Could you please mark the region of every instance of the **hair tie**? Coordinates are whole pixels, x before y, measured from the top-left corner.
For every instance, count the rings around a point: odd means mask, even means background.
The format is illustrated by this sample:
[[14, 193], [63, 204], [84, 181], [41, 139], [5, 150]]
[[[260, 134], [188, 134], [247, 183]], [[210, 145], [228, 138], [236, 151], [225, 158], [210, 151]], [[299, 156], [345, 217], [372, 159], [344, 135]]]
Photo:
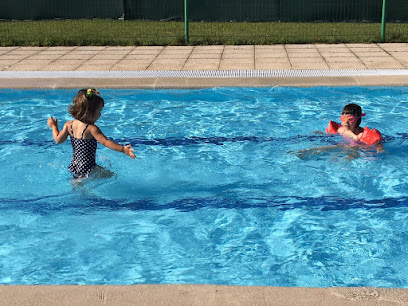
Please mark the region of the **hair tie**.
[[87, 89], [86, 96], [87, 98], [91, 98], [92, 96], [92, 89]]
[[366, 116], [366, 113], [362, 113], [361, 116], [362, 117]]

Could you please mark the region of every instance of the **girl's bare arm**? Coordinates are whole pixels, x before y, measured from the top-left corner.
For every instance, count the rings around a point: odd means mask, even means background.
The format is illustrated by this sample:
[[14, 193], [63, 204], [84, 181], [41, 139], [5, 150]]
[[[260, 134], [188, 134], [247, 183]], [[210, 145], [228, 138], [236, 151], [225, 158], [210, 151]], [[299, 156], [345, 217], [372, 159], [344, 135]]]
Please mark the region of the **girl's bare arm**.
[[120, 145], [112, 141], [107, 139], [105, 135], [102, 132], [97, 126], [93, 125], [90, 129], [90, 131], [92, 135], [98, 142], [107, 147], [111, 149], [116, 151], [125, 153], [127, 155], [132, 158], [136, 157], [133, 152], [134, 152], [134, 149], [132, 149], [130, 144], [125, 146]]
[[68, 122], [65, 123], [62, 130], [60, 132], [58, 128], [58, 123], [57, 118], [53, 118], [51, 117], [49, 118], [48, 119], [47, 124], [52, 130], [53, 137], [56, 143], [59, 144], [63, 143], [67, 138], [68, 136]]

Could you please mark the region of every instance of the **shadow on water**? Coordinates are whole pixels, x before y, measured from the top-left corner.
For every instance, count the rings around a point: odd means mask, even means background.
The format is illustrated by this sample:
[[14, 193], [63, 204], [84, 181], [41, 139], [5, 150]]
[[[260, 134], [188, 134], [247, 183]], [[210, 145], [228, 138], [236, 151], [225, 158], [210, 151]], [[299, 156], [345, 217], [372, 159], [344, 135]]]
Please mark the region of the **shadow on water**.
[[[225, 143], [246, 142], [257, 143], [277, 143], [282, 144], [289, 143], [310, 142], [308, 143], [319, 142], [329, 144], [337, 144], [339, 140], [335, 137], [326, 135], [295, 135], [287, 137], [270, 137], [248, 136], [223, 137], [219, 136], [209, 137], [198, 137], [194, 136], [190, 137], [172, 138], [157, 138], [153, 139], [133, 138], [125, 138], [119, 139], [111, 138], [111, 140], [120, 143], [128, 143], [134, 146], [138, 146], [142, 145], [149, 146], [162, 146], [166, 147], [195, 145], [206, 144], [222, 145]], [[48, 147], [56, 145], [54, 141], [50, 140], [37, 141], [29, 139], [19, 140], [0, 140], [0, 145], [5, 145], [18, 144], [22, 146], [31, 146]], [[400, 144], [408, 140], [408, 133], [397, 133], [397, 136], [389, 136], [383, 135], [385, 143], [393, 142], [397, 142]]]
[[215, 209], [243, 209], [270, 208], [284, 211], [298, 209], [316, 209], [322, 211], [360, 209], [383, 209], [401, 207], [408, 207], [408, 197], [390, 198], [367, 200], [351, 198], [327, 197], [319, 197], [275, 196], [259, 198], [234, 198], [214, 196], [213, 197], [189, 198], [172, 201], [161, 205], [152, 199], [143, 199], [131, 202], [122, 200], [106, 199], [95, 197], [87, 197], [79, 198], [65, 197], [47, 196], [29, 199], [0, 199], [0, 210], [5, 212], [11, 210], [21, 210], [25, 212], [43, 215], [58, 211], [77, 209], [76, 214], [91, 214], [101, 210], [116, 211], [128, 210], [135, 211], [176, 210], [183, 212], [193, 211], [210, 208]]

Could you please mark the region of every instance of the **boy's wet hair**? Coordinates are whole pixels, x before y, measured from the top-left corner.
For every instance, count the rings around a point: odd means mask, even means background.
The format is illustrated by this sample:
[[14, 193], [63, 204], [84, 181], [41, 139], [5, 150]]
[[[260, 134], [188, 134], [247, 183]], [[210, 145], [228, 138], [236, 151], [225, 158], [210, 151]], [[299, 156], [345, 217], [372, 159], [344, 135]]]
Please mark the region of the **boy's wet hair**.
[[94, 123], [93, 119], [95, 115], [95, 113], [99, 108], [104, 106], [104, 100], [101, 96], [97, 89], [82, 89], [78, 91], [78, 93], [73, 100], [73, 104], [69, 106], [68, 112], [72, 115], [72, 117], [80, 121], [85, 123], [90, 124]]
[[362, 109], [359, 105], [352, 103], [349, 104], [345, 106], [344, 107], [342, 111], [342, 115], [352, 115], [356, 117], [357, 117], [356, 125], [359, 126], [361, 123]]

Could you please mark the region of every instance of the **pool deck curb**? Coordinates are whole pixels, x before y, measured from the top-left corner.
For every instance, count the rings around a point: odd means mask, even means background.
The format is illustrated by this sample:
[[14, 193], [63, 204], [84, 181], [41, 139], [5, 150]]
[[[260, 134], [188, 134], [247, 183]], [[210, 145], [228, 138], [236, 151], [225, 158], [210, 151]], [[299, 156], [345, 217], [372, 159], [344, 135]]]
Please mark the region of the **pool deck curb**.
[[295, 305], [332, 306], [365, 305], [369, 306], [408, 305], [408, 290], [400, 289], [358, 287], [360, 288], [345, 288], [341, 287], [321, 288], [284, 287], [221, 286], [215, 285], [140, 285], [118, 286], [103, 286], [99, 285], [69, 286], [0, 286], [0, 297], [1, 305], [17, 306], [32, 305], [57, 305], [61, 306], [70, 305], [152, 305], [156, 306], [161, 305], [279, 305], [286, 306]]

